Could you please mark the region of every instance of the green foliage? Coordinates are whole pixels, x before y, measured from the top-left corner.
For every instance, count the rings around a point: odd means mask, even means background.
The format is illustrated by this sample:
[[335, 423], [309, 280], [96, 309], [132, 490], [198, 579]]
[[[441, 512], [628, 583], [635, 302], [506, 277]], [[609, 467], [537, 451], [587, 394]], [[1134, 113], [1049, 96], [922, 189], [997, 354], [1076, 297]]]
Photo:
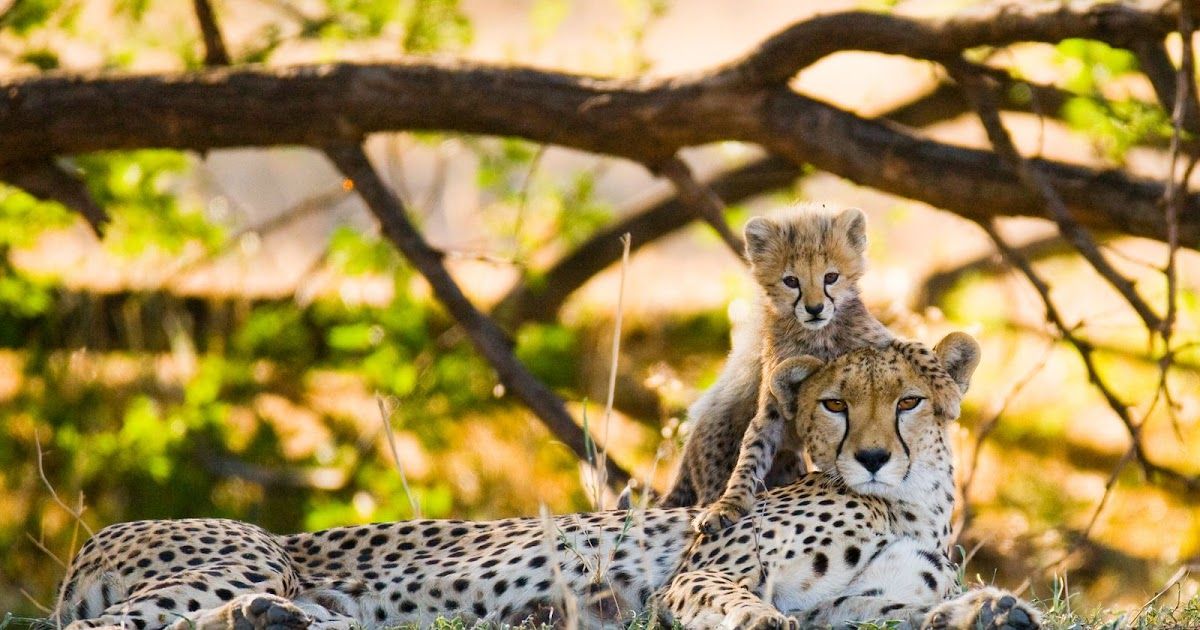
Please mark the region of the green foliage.
[[473, 31], [469, 20], [459, 7], [459, 0], [414, 0], [408, 4], [402, 48], [407, 53], [426, 54], [448, 49], [461, 49], [471, 42]]
[[0, 184], [0, 251], [7, 255], [7, 248], [29, 246], [44, 232], [68, 226], [73, 218], [71, 212], [58, 203], [42, 201], [12, 186]]
[[4, 15], [0, 26], [12, 29], [17, 35], [26, 35], [33, 29], [44, 26], [55, 12], [64, 4], [63, 0], [18, 0], [11, 3]]
[[196, 209], [186, 207], [181, 199], [183, 178], [190, 169], [190, 162], [181, 152], [164, 150], [141, 150], [137, 151], [92, 154], [76, 158], [76, 163], [93, 198], [110, 212], [113, 218], [104, 243], [118, 253], [132, 257], [154, 248], [170, 253], [179, 253], [187, 243], [197, 243], [208, 249], [214, 248], [223, 240], [223, 231]]
[[1067, 100], [1061, 112], [1062, 117], [1071, 127], [1088, 135], [1096, 144], [1101, 153], [1110, 159], [1120, 162], [1131, 146], [1149, 139], [1169, 137], [1172, 131], [1169, 114], [1156, 104], [1128, 98], [1118, 100], [1106, 99], [1101, 88], [1113, 80], [1137, 72], [1139, 68], [1136, 57], [1131, 52], [1092, 40], [1068, 39], [1059, 43], [1056, 48], [1058, 62], [1068, 71], [1065, 88], [1078, 95]]
[[577, 385], [580, 365], [579, 342], [576, 332], [560, 324], [531, 324], [523, 327], [518, 335], [516, 351], [517, 356], [532, 373], [551, 387], [568, 387]]
[[390, 274], [399, 267], [399, 256], [392, 245], [376, 237], [371, 237], [347, 226], [338, 226], [332, 233], [327, 251], [327, 258], [331, 267], [340, 273], [350, 276], [359, 276], [373, 274]]

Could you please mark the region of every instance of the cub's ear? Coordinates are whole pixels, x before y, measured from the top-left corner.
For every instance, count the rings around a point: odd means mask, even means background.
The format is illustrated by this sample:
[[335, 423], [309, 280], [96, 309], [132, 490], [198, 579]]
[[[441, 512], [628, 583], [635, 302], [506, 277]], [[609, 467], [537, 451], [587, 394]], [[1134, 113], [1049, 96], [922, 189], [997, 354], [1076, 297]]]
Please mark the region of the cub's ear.
[[934, 351], [946, 371], [958, 386], [961, 392], [965, 393], [968, 389], [971, 377], [979, 362], [981, 351], [979, 345], [970, 335], [960, 332], [952, 332], [945, 337], [935, 346]]
[[863, 253], [866, 248], [866, 217], [862, 210], [855, 208], [848, 208], [843, 210], [835, 217], [834, 222], [836, 228], [846, 235], [848, 243], [858, 253]]
[[771, 393], [780, 405], [781, 411], [788, 419], [794, 419], [797, 412], [797, 397], [800, 385], [810, 376], [825, 364], [817, 357], [807, 355], [787, 359], [781, 362], [772, 372], [769, 386]]
[[746, 245], [746, 257], [752, 263], [762, 260], [765, 255], [774, 248], [774, 244], [778, 239], [780, 233], [777, 223], [767, 218], [759, 216], [753, 218], [745, 224], [744, 237]]

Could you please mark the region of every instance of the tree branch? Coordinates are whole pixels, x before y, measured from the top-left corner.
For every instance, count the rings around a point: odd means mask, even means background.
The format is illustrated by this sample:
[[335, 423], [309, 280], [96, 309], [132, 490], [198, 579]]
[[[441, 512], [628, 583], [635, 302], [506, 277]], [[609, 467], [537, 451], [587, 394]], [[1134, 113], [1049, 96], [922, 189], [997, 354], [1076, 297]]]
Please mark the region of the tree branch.
[[733, 232], [725, 219], [725, 209], [724, 204], [711, 188], [697, 181], [689, 166], [678, 156], [674, 156], [655, 168], [658, 173], [672, 182], [682, 201], [691, 208], [694, 215], [709, 224], [718, 234], [730, 250], [740, 259], [744, 252], [744, 245], [740, 237]]
[[[633, 251], [689, 224], [695, 217], [676, 195], [655, 200], [621, 213], [626, 218], [615, 225], [602, 230], [544, 271], [538, 273], [536, 285], [524, 281], [512, 288], [492, 311], [510, 330], [526, 321], [548, 321], [553, 319], [566, 299], [589, 279], [615, 262], [622, 252], [616, 241], [624, 233], [631, 233]], [[727, 206], [790, 185], [803, 175], [803, 169], [786, 158], [769, 155], [715, 177], [706, 184]], [[946, 80], [927, 94], [879, 116], [910, 128], [926, 127], [972, 111], [960, 87]], [[993, 71], [993, 75], [1006, 86], [999, 91], [1000, 105], [1006, 111], [1033, 112], [1055, 117], [1067, 99], [1073, 95], [1051, 86], [1020, 82], [1028, 91], [1016, 89], [1019, 83], [1001, 71]]]
[[194, 10], [201, 30], [204, 46], [204, 65], [209, 67], [230, 65], [231, 61], [215, 16], [210, 0], [194, 0]]
[[[524, 367], [513, 354], [511, 341], [494, 321], [476, 309], [462, 292], [443, 264], [441, 255], [430, 247], [409, 220], [401, 202], [382, 180], [358, 144], [343, 144], [326, 148], [326, 155], [349, 180], [380, 223], [382, 233], [392, 242], [429, 283], [436, 297], [468, 335], [478, 352], [484, 356], [496, 371], [501, 383], [530, 409], [558, 439], [562, 440], [581, 460], [588, 461], [588, 442], [590, 438], [575, 422], [560, 399]], [[608, 483], [619, 490], [630, 480], [630, 475], [611, 459], [604, 461]]]
[[1174, 30], [1178, 3], [1168, 1], [1146, 10], [1115, 2], [1081, 7], [1074, 3], [1016, 3], [990, 6], [945, 18], [924, 19], [872, 12], [845, 12], [818, 16], [786, 28], [763, 42], [747, 55], [718, 69], [708, 80], [714, 84], [747, 87], [782, 85], [802, 69], [831, 54], [845, 50], [867, 51], [940, 61], [958, 58], [963, 50], [983, 46], [999, 46], [1022, 42], [1057, 42], [1070, 38], [1095, 39], [1123, 47], [1135, 41], [1160, 40]]
[[[568, 296], [590, 279], [620, 258], [622, 249], [618, 238], [628, 232], [632, 237], [631, 252], [691, 223], [697, 217], [677, 195], [648, 201], [644, 206], [629, 211], [626, 218], [601, 230], [538, 276], [538, 283], [521, 282], [508, 292], [492, 311], [509, 328], [514, 328], [527, 321], [551, 321]], [[726, 173], [707, 183], [707, 187], [727, 203], [733, 203], [789, 185], [802, 174], [802, 170], [790, 161], [779, 157], [767, 157]]]
[[[444, 61], [409, 61], [390, 64], [339, 64], [283, 68], [222, 68], [187, 74], [79, 76], [59, 75], [11, 80], [0, 86], [0, 162], [109, 149], [160, 147], [200, 150], [224, 147], [300, 144], [319, 147], [378, 131], [429, 129], [519, 137], [653, 164], [662, 163], [684, 147], [729, 140], [753, 142], [798, 164], [809, 164], [865, 186], [918, 200], [976, 220], [1015, 215], [1042, 216], [1043, 206], [992, 153], [934, 142], [885, 121], [869, 120], [781, 87], [751, 92], [715, 88], [706, 83], [673, 78], [660, 81], [609, 81], [533, 70]], [[1163, 185], [1117, 173], [1046, 161], [1036, 162], [1081, 225], [1162, 240], [1167, 228], [1158, 207]], [[1200, 244], [1200, 197], [1190, 195], [1179, 220], [1181, 243], [1193, 248]]]
[[34, 159], [4, 164], [0, 164], [0, 179], [20, 188], [38, 198], [59, 202], [68, 208], [77, 212], [85, 219], [95, 235], [100, 238], [110, 219], [105, 209], [94, 200], [83, 181], [79, 177], [63, 168], [50, 157]]
[[1119, 399], [1099, 372], [1093, 356], [1094, 348], [1091, 343], [1077, 336], [1074, 327], [1068, 325], [1059, 312], [1050, 295], [1050, 288], [1023, 255], [1008, 244], [1000, 234], [994, 222], [979, 223], [1004, 257], [1026, 277], [1040, 297], [1046, 311], [1046, 317], [1058, 331], [1062, 338], [1076, 350], [1084, 364], [1089, 380], [1101, 394], [1106, 403], [1122, 422], [1131, 438], [1134, 454], [1147, 477], [1152, 478], [1156, 476], [1177, 484], [1188, 493], [1200, 492], [1200, 479], [1160, 465], [1151, 460], [1141, 440], [1141, 425], [1135, 421], [1127, 406]]
[[1000, 117], [993, 90], [986, 77], [965, 66], [950, 64], [951, 73], [962, 86], [976, 111], [996, 152], [1008, 168], [1016, 173], [1021, 182], [1042, 199], [1050, 217], [1057, 225], [1061, 234], [1096, 271], [1128, 302], [1151, 332], [1161, 329], [1162, 320], [1137, 292], [1132, 282], [1113, 268], [1092, 237], [1071, 215], [1059, 194], [1045, 176], [1020, 155]]

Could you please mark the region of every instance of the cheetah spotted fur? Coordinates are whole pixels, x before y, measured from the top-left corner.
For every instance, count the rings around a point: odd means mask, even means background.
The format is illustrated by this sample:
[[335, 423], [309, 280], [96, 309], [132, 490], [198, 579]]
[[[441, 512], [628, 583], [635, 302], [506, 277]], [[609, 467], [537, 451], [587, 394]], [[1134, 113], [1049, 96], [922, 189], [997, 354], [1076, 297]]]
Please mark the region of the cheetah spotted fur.
[[[1037, 613], [1011, 595], [989, 588], [958, 595], [954, 568], [945, 555], [953, 497], [952, 461], [946, 443], [946, 425], [957, 415], [960, 392], [974, 367], [978, 349], [972, 338], [955, 334], [943, 341], [934, 353], [913, 342], [860, 349], [823, 365], [787, 366], [772, 377], [769, 412], [812, 423], [805, 444], [822, 470], [760, 495], [752, 515], [711, 536], [690, 534], [697, 508], [651, 509], [488, 521], [413, 520], [278, 536], [246, 523], [214, 519], [133, 522], [109, 526], [89, 540], [74, 559], [63, 584], [55, 620], [70, 629], [105, 628], [196, 630], [276, 630], [380, 628], [415, 623], [425, 627], [441, 614], [485, 622], [517, 623], [531, 619], [591, 627], [649, 609], [688, 628], [732, 627], [779, 628], [838, 625], [874, 619], [898, 619], [905, 628], [1037, 629]], [[862, 450], [886, 449], [892, 458], [872, 473], [857, 459]], [[921, 402], [901, 417], [895, 411], [898, 400], [915, 397]], [[845, 401], [843, 413], [828, 412], [829, 400]]]

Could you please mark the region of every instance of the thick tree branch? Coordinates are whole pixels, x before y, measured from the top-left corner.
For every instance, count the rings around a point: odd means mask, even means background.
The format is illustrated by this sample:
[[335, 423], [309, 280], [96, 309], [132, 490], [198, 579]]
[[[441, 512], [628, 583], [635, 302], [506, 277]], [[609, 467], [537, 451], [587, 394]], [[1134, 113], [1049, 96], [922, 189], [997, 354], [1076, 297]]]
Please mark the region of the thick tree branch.
[[[538, 273], [536, 283], [523, 282], [514, 287], [498, 304], [492, 312], [507, 326], [513, 328], [526, 321], [548, 321], [553, 319], [568, 296], [592, 277], [618, 260], [621, 250], [616, 239], [628, 232], [633, 236], [632, 251], [690, 224], [695, 217], [676, 195], [656, 200], [622, 213], [626, 218], [615, 225], [602, 230], [547, 269]], [[735, 204], [756, 196], [792, 185], [805, 171], [787, 158], [769, 155], [715, 177], [706, 184], [726, 205]], [[972, 111], [960, 86], [948, 81], [942, 83], [925, 95], [879, 116], [910, 128], [919, 128], [943, 122]], [[1052, 86], [1021, 82], [1022, 89], [1005, 73], [993, 70], [992, 75], [1005, 86], [999, 93], [1000, 105], [1006, 111], [1031, 112], [1055, 117], [1067, 99], [1073, 95]]]
[[[575, 422], [561, 400], [522, 365], [513, 354], [511, 341], [494, 321], [475, 308], [462, 292], [443, 264], [441, 255], [430, 247], [409, 220], [400, 201], [379, 176], [359, 144], [343, 144], [326, 148], [326, 155], [350, 181], [380, 223], [382, 233], [393, 243], [429, 283], [439, 301], [462, 327], [476, 348], [494, 368], [502, 384], [534, 412], [553, 434], [567, 445], [582, 460], [587, 461], [589, 438]], [[619, 490], [630, 480], [629, 474], [609, 458], [604, 462], [608, 483]]]
[[830, 54], [845, 50], [869, 51], [939, 61], [955, 59], [965, 50], [982, 46], [1000, 46], [1021, 42], [1057, 42], [1070, 38], [1096, 39], [1124, 47], [1135, 41], [1160, 40], [1175, 29], [1178, 2], [1164, 2], [1149, 10], [1117, 3], [1102, 3], [1081, 7], [1076, 3], [1014, 3], [1006, 5], [986, 5], [979, 9], [940, 19], [925, 19], [870, 12], [846, 12], [818, 16], [786, 28], [763, 42], [747, 55], [719, 69], [709, 80], [714, 84], [753, 87], [783, 84], [798, 72]]
[[[607, 81], [519, 68], [502, 68], [465, 63], [415, 61], [375, 65], [341, 64], [273, 69], [259, 67], [215, 69], [187, 75], [49, 76], [8, 81], [0, 95], [0, 160], [7, 161], [109, 149], [166, 147], [198, 150], [233, 146], [326, 145], [374, 131], [428, 129], [511, 136], [631, 159], [646, 164], [662, 163], [683, 147], [727, 140], [754, 142], [799, 164], [807, 163], [864, 185], [925, 202], [972, 219], [1017, 215], [1042, 216], [1043, 206], [990, 152], [957, 147], [921, 138], [893, 124], [864, 118], [783, 88], [749, 92], [718, 89], [673, 78], [657, 82]], [[1162, 184], [1067, 164], [1044, 162], [1039, 167], [1082, 225], [1164, 240], [1166, 224], [1157, 208], [1163, 192]], [[1200, 245], [1200, 199], [1189, 195], [1180, 218], [1180, 242], [1189, 247]]]
[[110, 219], [106, 211], [92, 197], [85, 184], [78, 176], [69, 172], [49, 157], [35, 159], [5, 164], [0, 164], [0, 179], [20, 188], [32, 195], [39, 198], [58, 202], [82, 215], [98, 238], [102, 235], [105, 227]]

